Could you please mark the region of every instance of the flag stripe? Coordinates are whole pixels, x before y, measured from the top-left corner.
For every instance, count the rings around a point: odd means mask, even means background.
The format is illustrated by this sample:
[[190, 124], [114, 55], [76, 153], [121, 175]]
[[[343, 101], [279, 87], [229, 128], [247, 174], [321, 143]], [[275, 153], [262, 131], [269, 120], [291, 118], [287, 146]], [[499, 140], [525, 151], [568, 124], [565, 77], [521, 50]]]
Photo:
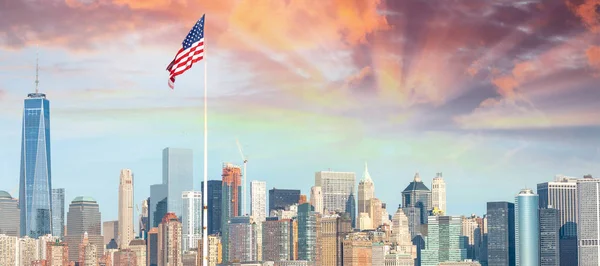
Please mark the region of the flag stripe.
[[166, 69], [169, 73], [169, 77], [168, 84], [171, 89], [174, 89], [175, 78], [191, 68], [193, 64], [203, 59], [204, 57], [204, 23], [205, 15], [199, 20], [190, 31], [182, 43], [182, 48], [179, 49], [175, 57], [167, 67]]

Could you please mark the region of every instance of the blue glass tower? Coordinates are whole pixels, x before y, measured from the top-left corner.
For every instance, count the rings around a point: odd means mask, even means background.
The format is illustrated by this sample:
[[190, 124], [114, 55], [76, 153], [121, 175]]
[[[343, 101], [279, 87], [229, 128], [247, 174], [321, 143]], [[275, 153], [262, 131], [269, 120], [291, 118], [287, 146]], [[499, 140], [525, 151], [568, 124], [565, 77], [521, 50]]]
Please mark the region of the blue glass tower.
[[539, 220], [538, 199], [538, 195], [533, 193], [533, 191], [529, 189], [522, 189], [516, 197], [515, 204], [515, 215], [516, 221], [515, 225], [516, 259], [516, 266], [535, 266], [540, 265], [539, 254], [540, 256], [540, 239]]
[[44, 93], [28, 93], [28, 98], [24, 100], [24, 106], [22, 132], [21, 159], [19, 206], [21, 211], [20, 223], [20, 235], [34, 238], [52, 233], [52, 217], [51, 212], [52, 206], [51, 189], [50, 122], [50, 104]]

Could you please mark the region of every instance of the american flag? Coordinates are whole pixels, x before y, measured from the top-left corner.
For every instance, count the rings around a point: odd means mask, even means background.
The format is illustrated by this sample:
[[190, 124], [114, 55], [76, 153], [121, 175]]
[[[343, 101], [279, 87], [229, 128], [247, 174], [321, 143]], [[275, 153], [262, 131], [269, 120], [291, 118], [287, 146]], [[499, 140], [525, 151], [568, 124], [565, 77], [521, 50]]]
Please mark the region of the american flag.
[[169, 87], [174, 90], [175, 77], [182, 74], [186, 71], [191, 68], [193, 64], [203, 59], [204, 53], [204, 27], [205, 15], [203, 15], [201, 19], [195, 24], [182, 43], [182, 48], [177, 53], [173, 60], [166, 69], [169, 73]]

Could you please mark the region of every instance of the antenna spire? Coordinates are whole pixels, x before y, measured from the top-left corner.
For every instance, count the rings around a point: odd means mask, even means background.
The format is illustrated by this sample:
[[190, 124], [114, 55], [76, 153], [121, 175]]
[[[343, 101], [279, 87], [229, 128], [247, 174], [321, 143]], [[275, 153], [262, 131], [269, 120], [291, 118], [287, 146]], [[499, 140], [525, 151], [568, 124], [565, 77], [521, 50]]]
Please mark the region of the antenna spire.
[[39, 93], [39, 87], [38, 89], [39, 81], [39, 43], [36, 48], [36, 72], [35, 89], [35, 93]]

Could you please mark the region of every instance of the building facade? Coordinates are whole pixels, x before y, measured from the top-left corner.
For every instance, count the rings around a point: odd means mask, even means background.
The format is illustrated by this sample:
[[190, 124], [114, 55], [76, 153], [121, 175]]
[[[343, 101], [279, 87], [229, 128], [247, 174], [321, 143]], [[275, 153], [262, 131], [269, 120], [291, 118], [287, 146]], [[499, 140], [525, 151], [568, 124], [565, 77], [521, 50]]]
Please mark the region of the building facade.
[[64, 237], [65, 215], [65, 188], [57, 188], [52, 190], [52, 235], [62, 238]]
[[183, 204], [182, 227], [182, 247], [183, 251], [188, 251], [192, 249], [197, 248], [197, 242], [202, 236], [202, 197], [201, 192], [197, 191], [184, 191], [182, 194]]
[[69, 206], [69, 210], [67, 214], [67, 234], [65, 237], [65, 242], [67, 243], [69, 251], [69, 261], [78, 261], [79, 257], [79, 248], [81, 243], [83, 243], [84, 235], [87, 234], [90, 244], [96, 246], [96, 251], [99, 257], [104, 253], [104, 239], [101, 233], [101, 214], [99, 210], [99, 206], [95, 199], [89, 197], [79, 196], [74, 199]]
[[163, 184], [156, 184], [150, 186], [150, 191], [149, 214], [149, 221], [150, 227], [158, 227], [162, 220], [162, 218], [169, 211], [167, 210], [168, 194], [167, 185]]
[[124, 169], [120, 172], [119, 195], [118, 220], [118, 244], [120, 249], [127, 249], [130, 241], [134, 239], [134, 235], [133, 202], [134, 195], [133, 190], [133, 172], [129, 169]]
[[2, 234], [8, 236], [20, 237], [20, 213], [19, 204], [18, 200], [13, 198], [8, 192], [4, 191], [0, 191], [0, 218], [0, 235]]
[[257, 260], [257, 250], [258, 246], [256, 243], [256, 234], [255, 225], [251, 218], [246, 216], [240, 217], [232, 217], [228, 225], [230, 234], [227, 243], [229, 243], [228, 251], [229, 253], [226, 262], [248, 262]]
[[323, 213], [323, 199], [322, 190], [320, 186], [312, 186], [311, 189], [310, 200], [310, 204], [314, 207], [315, 211], [319, 213]]
[[298, 259], [308, 261], [316, 261], [317, 253], [317, 228], [321, 226], [318, 225], [319, 222], [320, 224], [319, 213], [315, 212], [313, 207], [310, 203], [305, 203], [298, 206], [298, 249]]
[[538, 196], [529, 189], [522, 189], [515, 199], [515, 240], [516, 248], [515, 252], [516, 266], [535, 265], [539, 265], [539, 250], [540, 246], [539, 235], [539, 223]]
[[459, 262], [465, 260], [467, 253], [461, 233], [462, 229], [462, 218], [458, 216], [428, 216], [428, 234], [425, 238], [425, 247], [421, 252], [421, 266], [436, 266], [443, 262]]
[[516, 266], [515, 253], [515, 207], [513, 203], [505, 202], [488, 202], [487, 205], [487, 250], [487, 262], [489, 266]]
[[163, 182], [167, 187], [167, 211], [174, 213], [181, 219], [182, 213], [182, 200], [181, 196], [183, 192], [193, 190], [193, 151], [189, 149], [174, 148], [168, 147], [163, 150]]
[[560, 226], [560, 265], [577, 265], [578, 258], [577, 223], [578, 204], [577, 195], [577, 178], [558, 175], [553, 182], [548, 182], [537, 184], [537, 193], [539, 196], [539, 208], [553, 208], [559, 210]]
[[539, 210], [540, 247], [540, 266], [560, 266], [560, 254], [559, 250], [560, 244], [559, 240], [560, 238], [560, 213], [557, 209], [547, 208], [543, 208]]
[[51, 171], [50, 121], [50, 103], [46, 98], [44, 93], [30, 93], [24, 101], [21, 151], [20, 184], [19, 196], [20, 220], [20, 235], [35, 238], [52, 233], [52, 222]]
[[402, 206], [407, 207], [414, 207], [419, 209], [421, 215], [420, 220], [420, 224], [426, 224], [428, 220], [428, 215], [432, 208], [432, 200], [431, 191], [425, 185], [422, 181], [418, 173], [416, 173], [412, 182], [403, 190], [402, 195]]
[[[367, 163], [365, 163], [365, 167], [362, 179], [360, 181], [358, 187], [358, 214], [364, 213], [368, 213], [369, 204], [369, 200], [375, 197], [374, 188], [374, 184], [368, 171]], [[373, 219], [372, 215], [370, 218]]]
[[355, 194], [355, 190], [356, 178], [355, 173], [349, 172], [320, 171], [315, 174], [315, 186], [321, 187], [321, 191], [323, 196], [323, 209], [332, 212], [345, 212], [348, 201], [351, 195]]
[[267, 212], [266, 205], [266, 182], [253, 180], [250, 184], [251, 203], [250, 208], [251, 215], [257, 223], [261, 223], [265, 220], [267, 215], [266, 210]]
[[163, 218], [158, 228], [157, 263], [158, 266], [182, 266], [182, 262], [181, 258], [182, 252], [182, 247], [181, 243], [182, 235], [181, 236], [182, 227], [181, 223], [175, 213], [168, 212]]
[[600, 229], [599, 231], [600, 221], [599, 215], [600, 211], [600, 204], [598, 199], [600, 198], [600, 179], [592, 178], [591, 176], [587, 176], [582, 179], [577, 180], [578, 209], [578, 220], [577, 224], [578, 240], [578, 266], [584, 266], [599, 265], [600, 261]]
[[224, 163], [222, 171], [222, 188], [221, 209], [222, 207], [221, 216], [221, 228], [223, 248], [223, 261], [227, 262], [229, 254], [229, 231], [228, 233], [230, 219], [234, 217], [239, 217], [242, 211], [242, 206], [241, 169], [240, 167], [229, 163]]
[[[207, 220], [208, 218], [207, 224], [208, 223], [207, 229], [209, 235], [216, 234], [221, 232], [221, 228], [222, 198], [222, 180], [208, 180], [207, 185], [208, 195], [207, 193], [208, 206], [210, 206], [207, 211], [208, 215]], [[202, 193], [204, 193], [204, 182], [201, 182]]]
[[432, 197], [432, 209], [437, 208], [444, 216], [446, 213], [446, 184], [442, 176], [442, 173], [437, 173], [435, 178], [433, 178], [431, 187]]
[[269, 216], [273, 210], [286, 210], [290, 205], [298, 204], [300, 197], [300, 190], [290, 189], [278, 189], [274, 188], [269, 191]]

